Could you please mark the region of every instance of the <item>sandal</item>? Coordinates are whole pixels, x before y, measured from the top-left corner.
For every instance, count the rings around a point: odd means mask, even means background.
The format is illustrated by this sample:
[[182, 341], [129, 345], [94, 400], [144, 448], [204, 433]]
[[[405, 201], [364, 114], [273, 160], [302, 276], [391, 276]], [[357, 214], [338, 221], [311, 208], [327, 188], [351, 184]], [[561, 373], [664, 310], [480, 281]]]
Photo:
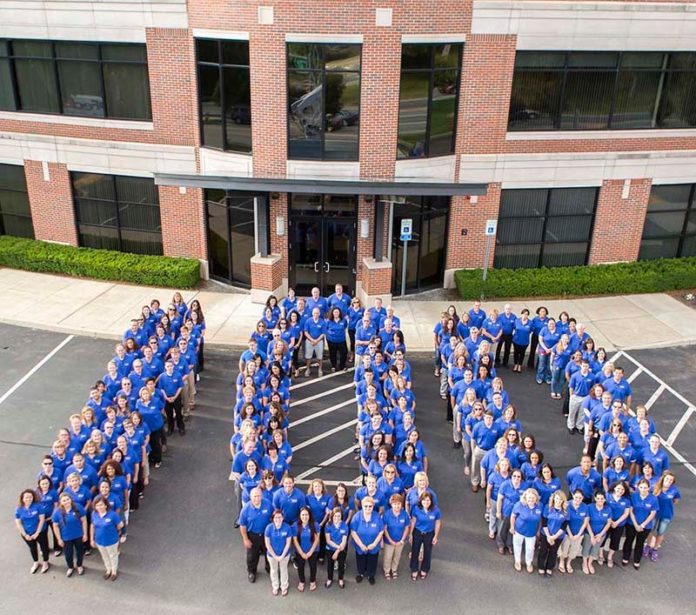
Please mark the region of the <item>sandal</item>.
[[608, 568], [612, 568], [614, 567], [614, 563], [613, 559], [608, 559], [607, 562], [607, 566]]
[[588, 566], [589, 573], [592, 575], [593, 575], [597, 572], [596, 571], [592, 563], [590, 562]]
[[317, 586], [316, 582], [310, 582], [309, 586], [309, 590], [312, 591], [316, 591], [317, 587]]
[[558, 567], [559, 572], [561, 573], [565, 573], [566, 571], [565, 564], [562, 562], [561, 562]]
[[587, 575], [589, 574], [589, 569], [587, 564], [583, 563], [582, 568], [583, 573]]
[[397, 579], [398, 577], [398, 572], [396, 571], [392, 571], [391, 576], [392, 574], [392, 579]]
[[574, 570], [571, 564], [569, 562], [566, 566], [566, 572], [569, 574], [573, 574]]
[[277, 596], [279, 595], [280, 591], [278, 588], [272, 590], [272, 595]]
[[325, 582], [325, 586], [327, 589], [331, 587], [333, 582], [331, 581], [333, 580], [328, 580]]
[[387, 580], [391, 580], [391, 573], [389, 572], [384, 572], [384, 578]]
[[534, 569], [532, 564], [528, 564], [526, 568], [528, 573], [530, 574], [533, 573]]
[[284, 597], [288, 595], [288, 589], [284, 589], [281, 591], [281, 595]]
[[303, 583], [298, 583], [298, 584], [297, 588], [299, 592], [304, 592], [305, 586], [305, 584]]
[[338, 582], [339, 587], [342, 589], [345, 587], [345, 583], [343, 579], [340, 579]]
[[420, 574], [420, 578], [421, 580], [425, 580], [427, 578], [428, 574], [427, 572], [423, 572], [423, 570]]
[[415, 572], [411, 574], [411, 580], [415, 582], [416, 581], [418, 580], [418, 573], [415, 573]]
[[515, 570], [519, 572], [521, 571], [522, 567], [520, 562], [515, 562], [514, 565]]

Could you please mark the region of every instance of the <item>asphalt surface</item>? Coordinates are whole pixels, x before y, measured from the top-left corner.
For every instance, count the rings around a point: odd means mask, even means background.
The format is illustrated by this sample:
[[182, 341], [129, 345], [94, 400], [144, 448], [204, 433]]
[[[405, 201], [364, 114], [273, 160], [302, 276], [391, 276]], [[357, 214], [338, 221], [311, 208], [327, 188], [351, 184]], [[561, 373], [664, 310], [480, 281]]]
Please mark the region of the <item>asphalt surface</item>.
[[[238, 532], [233, 529], [234, 496], [227, 478], [229, 470], [228, 442], [232, 428], [231, 404], [237, 354], [209, 354], [199, 387], [198, 404], [185, 437], [173, 436], [162, 467], [154, 473], [139, 511], [132, 514], [128, 542], [124, 545], [118, 582], [103, 582], [101, 560], [96, 553], [86, 559], [86, 577], [64, 578], [65, 562], [56, 559], [49, 574], [30, 576], [28, 551], [17, 535], [12, 516], [20, 490], [32, 484], [42, 455], [69, 414], [83, 405], [90, 385], [102, 375], [113, 348], [112, 342], [75, 337], [0, 404], [0, 504], [5, 520], [0, 526], [0, 576], [3, 580], [2, 613], [30, 612], [45, 604], [57, 615], [105, 605], [132, 613], [215, 613], [228, 609], [240, 613], [258, 613], [274, 607], [290, 612], [324, 613], [336, 605], [345, 613], [463, 610], [468, 606], [492, 612], [583, 613], [610, 610], [635, 614], [692, 613], [696, 589], [693, 561], [696, 520], [696, 478], [678, 464], [674, 465], [683, 498], [657, 565], [647, 561], [640, 571], [600, 568], [593, 578], [577, 573], [548, 579], [513, 571], [511, 558], [499, 556], [487, 537], [482, 494], [472, 495], [463, 477], [460, 451], [452, 449], [449, 426], [428, 359], [411, 357], [419, 420], [431, 462], [431, 482], [439, 497], [443, 516], [441, 543], [435, 548], [432, 574], [426, 582], [413, 583], [408, 579], [405, 553], [401, 563], [402, 576], [394, 583], [379, 578], [375, 587], [354, 584], [354, 555], [349, 555], [346, 590], [322, 588], [326, 571], [320, 570], [318, 592], [299, 594], [294, 588], [297, 574], [290, 570], [291, 592], [286, 599], [272, 597], [267, 576], [262, 572], [254, 586], [246, 580], [243, 550]], [[537, 387], [528, 373], [520, 375], [500, 370], [513, 402], [517, 403], [524, 429], [535, 434], [541, 449], [560, 475], [578, 462], [581, 438], [567, 435], [559, 403], [551, 400], [545, 387]], [[291, 427], [290, 438], [296, 449], [292, 472], [300, 474], [352, 447], [353, 425], [338, 428], [356, 417], [354, 406], [350, 403]], [[58, 334], [0, 325], [0, 398], [66, 337]], [[694, 348], [629, 353], [691, 401], [696, 400]], [[351, 388], [334, 390], [350, 382], [352, 374], [316, 381], [299, 378], [290, 422], [301, 420], [352, 399]], [[682, 402], [663, 393], [651, 409], [661, 434], [671, 432], [685, 409]], [[360, 474], [350, 452], [310, 476], [350, 482]], [[675, 447], [693, 463], [696, 439], [689, 419], [675, 441]], [[645, 402], [654, 392], [642, 374], [634, 380], [635, 402]], [[336, 428], [335, 433], [302, 447], [303, 443]]]

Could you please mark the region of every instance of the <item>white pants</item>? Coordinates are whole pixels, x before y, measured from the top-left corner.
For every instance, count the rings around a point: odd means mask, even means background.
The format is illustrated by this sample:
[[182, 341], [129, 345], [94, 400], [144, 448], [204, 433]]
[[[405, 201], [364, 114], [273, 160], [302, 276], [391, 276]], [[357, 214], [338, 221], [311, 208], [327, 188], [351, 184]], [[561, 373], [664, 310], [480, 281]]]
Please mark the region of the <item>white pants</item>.
[[476, 486], [480, 485], [481, 481], [480, 467], [480, 463], [487, 451], [475, 445], [475, 444], [472, 438], [471, 444], [473, 448], [471, 471], [471, 475], [470, 477], [472, 485]]
[[98, 550], [103, 560], [107, 572], [115, 573], [118, 571], [119, 553], [119, 545], [117, 542], [116, 544], [107, 546], [101, 546], [97, 545]]
[[324, 344], [323, 340], [315, 346], [308, 341], [305, 342], [304, 353], [305, 361], [310, 361], [315, 357], [320, 363], [323, 359]]
[[569, 399], [569, 412], [567, 420], [567, 428], [570, 429], [575, 428], [579, 430], [582, 430], [584, 426], [584, 415], [581, 408], [583, 397], [576, 395], [571, 395]]
[[536, 536], [530, 537], [523, 536], [518, 532], [513, 533], [513, 549], [515, 562], [521, 562], [523, 544], [525, 551], [525, 563], [529, 566], [533, 561], [536, 540]]
[[284, 591], [289, 588], [288, 563], [290, 558], [287, 556], [278, 561], [274, 558], [269, 556], [268, 559], [270, 567], [270, 575], [273, 591], [280, 589]]

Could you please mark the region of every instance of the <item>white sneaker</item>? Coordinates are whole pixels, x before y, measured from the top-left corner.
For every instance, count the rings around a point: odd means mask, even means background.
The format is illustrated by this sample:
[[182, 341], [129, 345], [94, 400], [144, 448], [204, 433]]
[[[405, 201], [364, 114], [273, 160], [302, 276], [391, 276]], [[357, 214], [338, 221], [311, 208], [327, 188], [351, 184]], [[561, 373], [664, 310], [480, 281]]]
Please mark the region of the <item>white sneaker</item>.
[[323, 375], [323, 370], [320, 368], [319, 367], [318, 373], [318, 377], [322, 377]]
[[35, 562], [30, 569], [30, 574], [34, 574], [38, 571], [39, 567], [39, 563], [37, 562]]

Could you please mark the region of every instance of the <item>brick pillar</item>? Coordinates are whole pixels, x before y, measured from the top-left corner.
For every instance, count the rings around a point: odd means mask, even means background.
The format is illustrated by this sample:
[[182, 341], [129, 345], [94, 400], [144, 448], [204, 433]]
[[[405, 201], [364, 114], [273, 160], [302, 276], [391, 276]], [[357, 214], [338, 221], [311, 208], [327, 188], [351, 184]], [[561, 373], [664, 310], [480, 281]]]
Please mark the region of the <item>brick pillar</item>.
[[74, 246], [78, 246], [78, 239], [73, 201], [69, 173], [65, 164], [47, 163], [47, 176], [44, 176], [44, 169], [41, 161], [31, 160], [24, 160], [24, 166], [29, 200], [35, 236], [36, 239], [67, 244]]
[[[374, 202], [370, 203], [366, 202], [365, 196], [360, 196], [358, 203], [358, 215], [356, 227], [356, 269], [357, 273], [356, 282], [358, 283], [362, 282], [364, 270], [363, 263], [364, 259], [373, 257], [374, 241]], [[369, 226], [369, 233], [367, 238], [362, 238], [360, 232], [361, 220], [367, 219]]]
[[159, 197], [162, 228], [163, 248], [164, 254], [170, 256], [176, 256], [207, 260], [207, 248], [202, 189], [187, 187], [182, 195], [179, 187], [169, 186], [159, 186]]
[[640, 244], [651, 188], [652, 179], [631, 179], [627, 198], [622, 197], [624, 186], [624, 180], [604, 180], [598, 197], [589, 263], [594, 264], [636, 260], [639, 254]]
[[[281, 260], [280, 264], [283, 270], [283, 277], [287, 286], [288, 264], [288, 246], [289, 242], [288, 237], [288, 197], [287, 193], [279, 193], [277, 199], [269, 198], [270, 232], [270, 253], [280, 256]], [[285, 229], [282, 236], [278, 236], [277, 229], [278, 216], [283, 217]]]
[[192, 32], [186, 29], [162, 28], [146, 28], [148, 66], [151, 94], [153, 121], [159, 144], [194, 145], [199, 144], [198, 115], [194, 42]]
[[251, 258], [251, 301], [255, 303], [265, 303], [270, 294], [275, 294], [279, 299], [286, 294], [287, 286], [287, 282], [284, 286], [283, 278], [287, 273], [287, 269], [283, 268], [281, 262], [281, 258], [277, 255], [271, 255], [267, 257], [256, 255]]
[[[488, 185], [487, 195], [477, 197], [477, 203], [470, 202], [473, 197], [452, 196], [449, 217], [447, 252], [445, 274], [445, 287], [454, 287], [454, 281], [453, 274], [456, 269], [467, 268], [479, 268], [483, 266], [486, 238], [484, 234], [486, 219], [497, 219], [499, 210], [501, 186], [497, 183], [493, 183]], [[489, 259], [489, 266], [493, 266], [495, 237], [493, 238]]]

